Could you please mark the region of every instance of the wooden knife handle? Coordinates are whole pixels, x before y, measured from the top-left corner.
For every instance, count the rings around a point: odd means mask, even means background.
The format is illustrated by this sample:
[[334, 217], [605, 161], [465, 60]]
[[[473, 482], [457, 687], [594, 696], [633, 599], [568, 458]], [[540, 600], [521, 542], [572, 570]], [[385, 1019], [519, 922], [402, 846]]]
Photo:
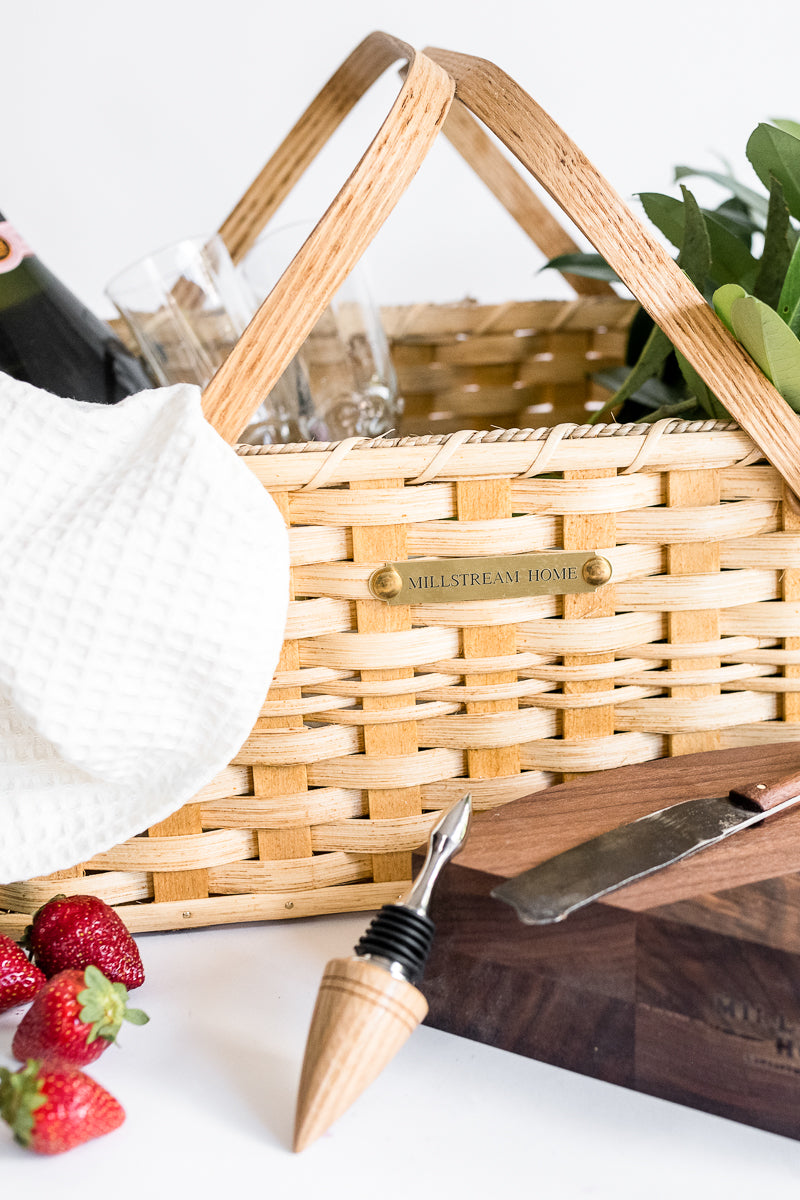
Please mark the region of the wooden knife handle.
[[730, 796], [732, 800], [743, 799], [754, 804], [763, 811], [767, 812], [779, 804], [794, 797], [800, 798], [800, 772], [796, 772], [771, 784], [756, 782], [741, 788], [731, 789]]

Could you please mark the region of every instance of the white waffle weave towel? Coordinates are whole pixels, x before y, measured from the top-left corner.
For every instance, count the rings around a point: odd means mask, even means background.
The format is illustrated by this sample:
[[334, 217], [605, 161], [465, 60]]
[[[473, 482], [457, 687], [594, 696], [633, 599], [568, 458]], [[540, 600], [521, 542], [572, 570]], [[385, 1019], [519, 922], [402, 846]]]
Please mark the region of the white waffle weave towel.
[[256, 721], [278, 659], [287, 614], [289, 561], [286, 525], [268, 493], [202, 417], [200, 390], [188, 385], [152, 390], [107, 407], [63, 399], [0, 374], [0, 882], [6, 883], [68, 868], [146, 829], [188, 800], [233, 758]]

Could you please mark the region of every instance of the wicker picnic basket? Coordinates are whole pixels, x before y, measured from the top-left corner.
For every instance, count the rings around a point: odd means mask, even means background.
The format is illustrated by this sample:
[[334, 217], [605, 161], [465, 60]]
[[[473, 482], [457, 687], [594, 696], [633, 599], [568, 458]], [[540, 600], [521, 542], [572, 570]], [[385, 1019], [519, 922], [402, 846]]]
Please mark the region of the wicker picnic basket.
[[[399, 96], [374, 142], [204, 395], [211, 423], [233, 443], [408, 184], [441, 127], [548, 255], [567, 249], [569, 240], [474, 118], [480, 118], [550, 192], [684, 353], [739, 422], [588, 425], [597, 364], [620, 362], [633, 304], [592, 283], [574, 301], [413, 307], [384, 312], [407, 405], [408, 437], [236, 448], [246, 464], [271, 492], [291, 527], [293, 591], [281, 660], [259, 721], [232, 764], [166, 822], [68, 872], [0, 888], [0, 929], [15, 933], [54, 891], [97, 893], [116, 906], [135, 932], [373, 908], [400, 896], [411, 874], [411, 858], [440, 810], [469, 790], [479, 811], [546, 788], [566, 777], [687, 752], [800, 738], [800, 529], [797, 419], [726, 332], [694, 288], [571, 142], [515, 83], [490, 63], [442, 51], [416, 53], [386, 34], [374, 34], [358, 47], [318, 96], [221, 229], [234, 257], [240, 257], [332, 131], [370, 82], [400, 58], [408, 64]], [[612, 580], [583, 593], [391, 604], [370, 592], [369, 577], [384, 564], [434, 558], [457, 565], [474, 557], [531, 554], [555, 549], [592, 555], [611, 564]]]

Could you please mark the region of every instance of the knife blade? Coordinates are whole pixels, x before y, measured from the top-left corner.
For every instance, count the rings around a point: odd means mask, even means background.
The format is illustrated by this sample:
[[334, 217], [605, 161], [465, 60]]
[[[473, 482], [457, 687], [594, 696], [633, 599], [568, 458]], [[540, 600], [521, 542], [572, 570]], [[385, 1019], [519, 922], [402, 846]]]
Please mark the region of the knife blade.
[[620, 888], [687, 857], [800, 802], [800, 773], [795, 773], [770, 784], [759, 782], [731, 790], [728, 796], [690, 800], [675, 804], [613, 829], [561, 853], [500, 884], [490, 892], [492, 896], [512, 906], [525, 924], [547, 924], [563, 920], [572, 912]]

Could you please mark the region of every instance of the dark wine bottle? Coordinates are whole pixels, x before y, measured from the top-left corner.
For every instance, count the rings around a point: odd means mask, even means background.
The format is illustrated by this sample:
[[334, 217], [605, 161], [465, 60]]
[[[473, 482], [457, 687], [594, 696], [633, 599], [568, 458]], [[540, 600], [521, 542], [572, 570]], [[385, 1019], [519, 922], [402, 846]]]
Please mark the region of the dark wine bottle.
[[44, 266], [13, 227], [0, 212], [0, 371], [60, 396], [87, 401], [112, 404], [131, 394], [152, 387], [153, 383], [141, 362], [124, 345], [109, 326], [86, 307]]

